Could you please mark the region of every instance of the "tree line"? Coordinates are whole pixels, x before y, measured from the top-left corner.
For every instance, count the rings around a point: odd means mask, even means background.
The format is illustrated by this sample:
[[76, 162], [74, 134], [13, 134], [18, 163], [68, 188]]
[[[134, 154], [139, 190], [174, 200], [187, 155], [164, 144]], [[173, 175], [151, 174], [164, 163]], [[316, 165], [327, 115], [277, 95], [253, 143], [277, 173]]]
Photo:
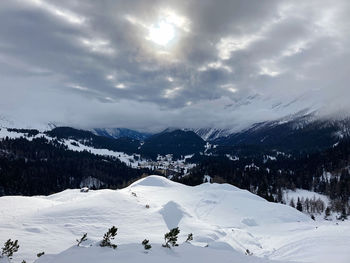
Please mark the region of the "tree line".
[[332, 211], [341, 212], [345, 209], [348, 215], [350, 212], [349, 202], [350, 194], [350, 140], [344, 140], [337, 145], [326, 150], [317, 152], [310, 154], [278, 155], [276, 160], [268, 160], [261, 154], [246, 156], [242, 156], [237, 160], [233, 161], [225, 156], [194, 156], [189, 162], [193, 161], [197, 162], [197, 166], [191, 170], [189, 176], [178, 176], [173, 179], [177, 181], [189, 185], [197, 185], [203, 183], [203, 175], [210, 175], [213, 182], [222, 183], [229, 183], [243, 189], [248, 190], [270, 201], [283, 203], [283, 190], [288, 189], [294, 190], [297, 188], [312, 191], [326, 195], [330, 198], [331, 202], [330, 208]]
[[134, 169], [123, 163], [115, 157], [101, 156], [93, 154], [87, 151], [80, 152], [69, 150], [66, 145], [55, 139], [51, 140], [42, 137], [29, 140], [22, 138], [14, 139], [6, 138], [0, 141], [0, 195], [46, 195], [54, 193], [70, 188], [79, 188], [81, 182], [84, 178], [91, 177], [95, 178], [103, 182], [103, 188], [109, 188], [114, 189], [122, 187], [145, 174], [150, 174], [150, 170], [146, 169]]

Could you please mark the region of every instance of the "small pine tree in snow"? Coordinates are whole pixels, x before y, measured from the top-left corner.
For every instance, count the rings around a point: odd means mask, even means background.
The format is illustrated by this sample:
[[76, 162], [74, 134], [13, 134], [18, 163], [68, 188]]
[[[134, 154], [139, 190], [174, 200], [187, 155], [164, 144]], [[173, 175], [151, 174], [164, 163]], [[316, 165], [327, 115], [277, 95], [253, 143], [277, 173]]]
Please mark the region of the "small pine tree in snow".
[[82, 234], [84, 235], [79, 239], [76, 240], [78, 244], [76, 245], [79, 246], [80, 246], [81, 243], [86, 241], [87, 239], [87, 233], [84, 233], [86, 234]]
[[38, 258], [44, 255], [45, 253], [46, 252], [41, 252], [37, 254], [37, 256]]
[[246, 249], [246, 250], [245, 254], [250, 256], [253, 255], [252, 251], [251, 253], [249, 249]]
[[315, 217], [312, 213], [311, 215], [311, 219], [315, 221]]
[[164, 235], [165, 244], [161, 245], [164, 247], [170, 248], [176, 246], [178, 246], [177, 242], [176, 244], [178, 237], [178, 233], [179, 235], [180, 231], [178, 227], [174, 228]]
[[117, 230], [119, 229], [114, 226], [111, 226], [113, 227], [109, 229], [107, 233], [105, 233], [103, 239], [100, 244], [101, 247], [110, 247], [114, 249], [118, 248], [117, 247], [117, 245], [111, 243], [111, 240], [113, 240], [117, 234]]
[[289, 205], [294, 208], [295, 208], [295, 206], [294, 199], [292, 198]]
[[189, 234], [188, 235], [188, 236], [186, 240], [186, 242], [189, 242], [193, 240], [193, 234], [191, 233]]
[[19, 248], [18, 241], [19, 240], [11, 241], [11, 239], [8, 239], [5, 243], [3, 248], [2, 249], [2, 257], [7, 256], [5, 257], [11, 258], [13, 255], [13, 253], [17, 252]]
[[149, 240], [145, 239], [142, 241], [142, 245], [143, 245], [145, 250], [147, 250], [151, 249], [152, 246], [149, 244]]
[[301, 202], [299, 198], [298, 199], [296, 209], [300, 211], [301, 213], [303, 211], [303, 207]]
[[340, 220], [345, 221], [343, 220], [347, 219], [346, 209], [344, 208], [343, 207], [342, 212], [339, 218], [337, 219]]
[[328, 218], [330, 215], [330, 209], [328, 206], [325, 211], [325, 215], [324, 219], [328, 220]]

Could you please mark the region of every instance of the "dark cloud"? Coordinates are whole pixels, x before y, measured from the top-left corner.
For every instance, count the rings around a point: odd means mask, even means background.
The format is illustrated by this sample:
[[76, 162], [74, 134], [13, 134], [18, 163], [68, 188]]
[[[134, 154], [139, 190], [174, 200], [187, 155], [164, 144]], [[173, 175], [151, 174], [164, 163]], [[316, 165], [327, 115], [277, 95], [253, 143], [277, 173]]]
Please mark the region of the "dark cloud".
[[[211, 1], [207, 0], [173, 1], [93, 1], [5, 0], [0, 2], [0, 113], [29, 122], [45, 122], [50, 121], [87, 128], [92, 127], [127, 127], [140, 129], [155, 130], [169, 126], [192, 127], [205, 127], [212, 126], [236, 128], [245, 126], [253, 122], [277, 118], [307, 108], [327, 114], [343, 110], [348, 111], [350, 56], [350, 20], [348, 16], [350, 5], [347, 1], [308, 1], [303, 3], [292, 1]], [[174, 25], [175, 39], [165, 46], [160, 46], [147, 39], [151, 27], [167, 18]]]

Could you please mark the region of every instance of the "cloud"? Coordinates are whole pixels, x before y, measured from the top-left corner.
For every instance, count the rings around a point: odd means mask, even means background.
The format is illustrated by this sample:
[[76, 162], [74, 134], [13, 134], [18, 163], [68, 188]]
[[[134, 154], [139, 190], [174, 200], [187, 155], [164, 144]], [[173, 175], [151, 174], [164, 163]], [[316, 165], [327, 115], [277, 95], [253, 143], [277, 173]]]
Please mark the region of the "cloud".
[[[0, 2], [0, 71], [1, 83], [0, 112], [35, 122], [55, 121], [64, 124], [83, 127], [127, 127], [139, 129], [158, 130], [168, 126], [189, 127], [234, 127], [241, 128], [254, 122], [277, 118], [307, 108], [316, 109], [328, 114], [341, 110], [350, 111], [346, 98], [350, 95], [349, 83], [350, 55], [349, 17], [350, 5], [347, 1], [312, 0], [303, 3], [292, 1], [211, 1], [207, 0], [173, 1], [93, 1], [5, 0]], [[173, 30], [171, 37], [163, 38], [156, 35], [152, 39], [162, 40], [161, 45], [150, 38], [150, 32], [160, 24], [165, 28]]]

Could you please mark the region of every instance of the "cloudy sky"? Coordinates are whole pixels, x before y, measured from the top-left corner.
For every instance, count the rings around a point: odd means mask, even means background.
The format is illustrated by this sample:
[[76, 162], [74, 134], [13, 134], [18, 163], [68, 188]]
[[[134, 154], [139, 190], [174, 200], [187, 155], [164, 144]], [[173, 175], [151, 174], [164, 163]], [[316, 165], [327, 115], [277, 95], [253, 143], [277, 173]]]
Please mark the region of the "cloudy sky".
[[99, 127], [125, 127], [153, 131], [168, 127], [243, 127], [253, 122], [273, 119], [305, 109], [317, 109], [325, 113], [349, 109], [350, 84], [350, 5], [348, 0], [269, 1], [225, 0], [147, 1], [109, 0], [0, 0], [0, 116], [33, 123], [50, 121], [84, 128]]

